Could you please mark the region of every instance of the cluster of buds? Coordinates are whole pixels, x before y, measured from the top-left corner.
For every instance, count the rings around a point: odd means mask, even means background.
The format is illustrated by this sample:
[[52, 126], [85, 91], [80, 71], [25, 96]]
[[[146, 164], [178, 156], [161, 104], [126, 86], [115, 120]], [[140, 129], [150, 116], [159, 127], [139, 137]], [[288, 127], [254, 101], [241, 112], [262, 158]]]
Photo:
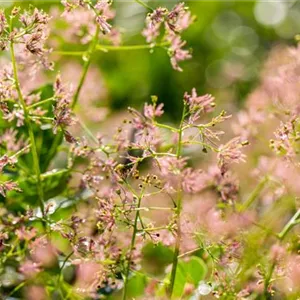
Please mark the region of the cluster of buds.
[[190, 26], [194, 19], [188, 9], [184, 5], [184, 3], [179, 3], [173, 7], [170, 11], [166, 8], [159, 7], [147, 16], [146, 21], [146, 27], [143, 31], [143, 35], [145, 36], [148, 43], [157, 43], [161, 31], [161, 27], [164, 27], [164, 34], [162, 40], [163, 43], [166, 43], [171, 59], [171, 64], [175, 70], [182, 71], [182, 70], [178, 64], [180, 62], [191, 58], [191, 55], [189, 51], [182, 48], [185, 46], [186, 42], [181, 40], [180, 34], [186, 29]]
[[75, 119], [74, 119], [70, 105], [71, 105], [71, 92], [69, 91], [63, 86], [60, 75], [58, 75], [55, 82], [54, 87], [54, 97], [56, 101], [54, 108], [54, 120], [53, 131], [56, 135], [59, 127], [63, 133], [66, 140], [70, 143], [76, 142], [76, 140], [67, 129], [67, 128], [75, 123]]

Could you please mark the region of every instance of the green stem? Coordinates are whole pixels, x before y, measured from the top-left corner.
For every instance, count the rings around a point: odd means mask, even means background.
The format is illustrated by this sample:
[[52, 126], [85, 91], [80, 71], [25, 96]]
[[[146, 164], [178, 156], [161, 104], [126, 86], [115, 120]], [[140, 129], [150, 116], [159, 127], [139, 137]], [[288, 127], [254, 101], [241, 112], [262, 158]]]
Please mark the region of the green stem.
[[57, 286], [59, 290], [60, 288], [60, 283], [61, 281], [63, 268], [64, 268], [66, 264], [69, 259], [74, 253], [74, 251], [73, 251], [68, 255], [67, 255], [63, 262], [61, 268], [60, 266], [57, 282]]
[[74, 95], [73, 100], [71, 104], [71, 108], [74, 109], [78, 101], [79, 96], [82, 88], [85, 81], [88, 70], [91, 63], [92, 56], [96, 48], [98, 40], [98, 38], [100, 30], [99, 26], [97, 26], [95, 34], [88, 50], [86, 54], [83, 70], [78, 86]]
[[186, 252], [178, 256], [178, 258], [181, 258], [190, 254], [192, 254], [204, 248], [202, 247], [198, 247], [194, 249]]
[[159, 123], [157, 122], [155, 122], [155, 125], [158, 127], [162, 128], [167, 129], [173, 132], [178, 132], [178, 129], [168, 125]]
[[164, 42], [162, 43], [154, 44], [150, 44], [132, 45], [123, 45], [119, 46], [103, 45], [97, 45], [96, 48], [97, 50], [106, 51], [125, 51], [140, 50], [158, 48], [163, 47], [169, 45], [169, 42]]
[[135, 2], [148, 9], [152, 11], [155, 10], [147, 4], [141, 0], [135, 0]]
[[[97, 26], [95, 34], [89, 48], [87, 52], [83, 52], [79, 54], [82, 55], [86, 55], [82, 73], [76, 90], [71, 104], [71, 108], [74, 109], [78, 101], [79, 97], [81, 91], [86, 78], [87, 73], [91, 62], [92, 55], [95, 51], [98, 40], [98, 37], [100, 29], [99, 26]], [[46, 163], [46, 165], [48, 165], [50, 160], [55, 155], [57, 147], [59, 146], [62, 140], [63, 135], [62, 131], [61, 131], [57, 133], [57, 134], [49, 151], [49, 154]]]
[[262, 179], [255, 188], [248, 198], [242, 205], [239, 211], [242, 212], [243, 212], [249, 208], [260, 194], [269, 180], [268, 176], [266, 176], [262, 178]]
[[10, 46], [10, 51], [12, 62], [14, 79], [15, 81], [15, 85], [20, 103], [24, 112], [24, 117], [25, 123], [27, 127], [31, 145], [32, 156], [33, 160], [33, 168], [34, 168], [37, 179], [37, 188], [40, 208], [43, 215], [44, 217], [44, 194], [42, 185], [41, 174], [40, 170], [38, 154], [36, 144], [33, 128], [30, 119], [29, 113], [20, 87], [20, 84], [18, 76], [17, 66], [14, 49], [13, 41], [11, 41]]
[[270, 269], [264, 282], [264, 298], [266, 299], [270, 299], [270, 295], [268, 291], [269, 285], [272, 278], [273, 273], [276, 266], [276, 262], [275, 260], [272, 264]]
[[17, 158], [17, 157], [25, 152], [32, 147], [31, 146], [30, 144], [21, 149], [13, 155], [9, 157], [11, 158], [14, 159], [12, 158]]
[[[160, 48], [169, 45], [169, 42], [161, 42], [163, 43], [154, 44], [150, 44], [130, 45], [120, 45], [122, 46], [105, 45], [97, 44], [94, 50], [98, 50], [106, 52], [111, 51], [125, 51], [144, 50], [156, 48]], [[54, 54], [70, 56], [84, 56], [89, 50], [85, 51], [53, 51], [52, 53]]]
[[[289, 221], [284, 227], [282, 231], [278, 234], [277, 235], [277, 236], [281, 243], [282, 241], [288, 233], [295, 225], [299, 224], [299, 220], [298, 219], [300, 216], [300, 210], [299, 208]], [[264, 299], [271, 299], [268, 289], [270, 283], [272, 279], [272, 276], [276, 266], [276, 260], [274, 260], [266, 277], [264, 283]]]
[[[176, 210], [177, 234], [175, 245], [175, 251], [174, 249], [172, 268], [170, 282], [168, 293], [170, 298], [172, 297], [174, 286], [175, 281], [178, 262], [178, 258], [180, 250], [181, 234], [181, 222], [182, 198], [182, 191], [181, 189], [178, 193], [177, 205]], [[178, 133], [178, 141], [176, 155], [177, 159], [179, 159], [181, 155], [182, 148], [182, 144], [183, 126], [186, 113], [186, 105], [184, 104], [180, 125]]]
[[52, 54], [64, 55], [69, 56], [82, 56], [87, 52], [85, 51], [65, 51], [61, 50], [63, 51], [53, 51]]
[[[131, 242], [129, 256], [127, 263], [127, 267], [125, 273], [124, 284], [123, 295], [122, 299], [125, 300], [126, 300], [127, 294], [128, 279], [130, 271], [131, 260], [133, 249], [134, 251], [136, 237], [138, 230], [137, 226], [140, 212], [141, 211], [137, 210], [135, 216], [133, 232]], [[142, 195], [138, 197], [137, 209], [138, 208], [140, 208], [141, 203]]]
[[297, 210], [297, 211], [289, 221], [284, 227], [282, 231], [277, 235], [280, 240], [283, 240], [288, 233], [295, 225], [299, 224], [299, 222], [298, 218], [300, 217], [300, 209]]
[[33, 108], [41, 105], [48, 102], [56, 100], [52, 97], [50, 97], [50, 98], [42, 100], [31, 105], [26, 108], [31, 109]]

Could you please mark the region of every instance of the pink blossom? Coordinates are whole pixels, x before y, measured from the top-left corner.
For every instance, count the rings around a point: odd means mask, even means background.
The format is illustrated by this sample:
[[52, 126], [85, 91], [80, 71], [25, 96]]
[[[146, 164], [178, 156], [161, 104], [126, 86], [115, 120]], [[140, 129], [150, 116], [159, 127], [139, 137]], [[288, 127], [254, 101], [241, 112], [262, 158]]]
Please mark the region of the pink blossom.
[[155, 117], [159, 117], [164, 114], [163, 107], [164, 105], [165, 104], [161, 103], [157, 106], [153, 104], [150, 104], [150, 105], [146, 103], [144, 107], [144, 114], [147, 118], [152, 119], [154, 119]]

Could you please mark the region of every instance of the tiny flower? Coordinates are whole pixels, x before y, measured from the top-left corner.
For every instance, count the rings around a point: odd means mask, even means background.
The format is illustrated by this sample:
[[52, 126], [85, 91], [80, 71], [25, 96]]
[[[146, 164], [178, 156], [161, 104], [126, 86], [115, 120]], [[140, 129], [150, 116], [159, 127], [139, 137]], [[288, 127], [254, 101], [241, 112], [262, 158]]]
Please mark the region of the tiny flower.
[[2, 35], [8, 26], [6, 18], [3, 10], [0, 10], [0, 36]]
[[162, 103], [160, 103], [157, 107], [155, 104], [151, 104], [149, 105], [146, 103], [144, 107], [144, 113], [145, 117], [146, 117], [150, 119], [154, 119], [155, 117], [159, 117], [164, 114], [163, 108], [164, 104]]
[[243, 148], [246, 144], [247, 146], [247, 142], [242, 142], [239, 137], [237, 137], [230, 140], [227, 144], [219, 146], [218, 158], [220, 170], [221, 170], [222, 174], [226, 173], [228, 169], [228, 166], [232, 163], [244, 162], [246, 155], [241, 152], [241, 148]]
[[101, 15], [96, 17], [96, 21], [99, 25], [101, 29], [104, 34], [106, 33], [110, 33], [111, 29], [112, 26], [106, 21], [106, 17]]
[[181, 40], [180, 36], [174, 35], [172, 34], [167, 38], [170, 43], [169, 51], [171, 58], [171, 64], [173, 68], [174, 69], [178, 71], [183, 71], [181, 67], [178, 64], [179, 62], [187, 60], [191, 58], [192, 57], [189, 51], [184, 49], [182, 49], [186, 44], [186, 42]]
[[24, 226], [22, 226], [22, 227], [16, 230], [16, 234], [19, 239], [22, 240], [26, 240], [28, 241], [32, 239], [36, 236], [37, 232], [35, 228], [28, 228]]
[[190, 111], [194, 112], [198, 110], [201, 112], [208, 113], [213, 111], [215, 107], [215, 101], [214, 103], [215, 98], [211, 95], [207, 94], [203, 96], [198, 96], [195, 88], [193, 88], [192, 91], [191, 95], [187, 93], [185, 93], [184, 98], [185, 101], [189, 107]]
[[22, 191], [19, 187], [17, 183], [12, 181], [5, 181], [7, 182], [0, 183], [0, 194], [4, 197], [6, 197], [7, 192], [12, 191], [22, 192]]
[[30, 260], [27, 260], [23, 263], [22, 263], [19, 269], [20, 272], [24, 274], [27, 278], [31, 278], [32, 277], [41, 271], [40, 264], [37, 263]]
[[67, 141], [71, 143], [76, 142], [75, 138], [71, 134], [66, 128], [76, 123], [70, 106], [71, 104], [71, 95], [70, 91], [66, 90], [61, 81], [60, 75], [58, 75], [55, 82], [54, 87], [54, 97], [56, 98], [56, 102], [54, 108], [54, 121], [53, 132], [56, 134], [59, 128], [62, 130]]
[[10, 158], [6, 155], [5, 155], [1, 157], [0, 158], [0, 172], [2, 172], [3, 168], [7, 165], [12, 163]]

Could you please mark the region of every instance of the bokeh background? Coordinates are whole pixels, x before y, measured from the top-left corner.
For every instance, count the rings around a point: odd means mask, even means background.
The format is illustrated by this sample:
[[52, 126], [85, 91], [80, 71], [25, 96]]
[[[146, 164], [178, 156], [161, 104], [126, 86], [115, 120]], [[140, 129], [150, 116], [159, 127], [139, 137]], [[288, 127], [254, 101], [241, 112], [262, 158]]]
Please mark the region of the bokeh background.
[[[199, 93], [210, 93], [214, 95], [219, 106], [231, 112], [241, 107], [247, 96], [259, 80], [259, 70], [270, 49], [279, 44], [296, 44], [295, 37], [299, 32], [300, 24], [300, 2], [295, 0], [287, 1], [201, 1], [186, 1], [192, 12], [197, 18], [195, 22], [185, 33], [183, 37], [187, 40], [187, 45], [193, 50], [193, 59], [183, 63], [184, 72], [177, 72], [172, 69], [166, 51], [156, 48], [150, 56], [149, 50], [113, 51], [107, 53], [99, 52], [95, 57], [93, 63], [97, 73], [93, 75], [91, 70], [90, 80], [97, 80], [99, 89], [91, 91], [91, 96], [98, 106], [108, 108], [112, 111], [121, 110], [130, 105], [139, 108], [145, 101], [149, 101], [149, 95], [157, 95], [161, 101], [165, 103], [165, 109], [169, 118], [176, 119], [180, 115], [183, 93], [196, 87]], [[122, 30], [122, 39], [124, 44], [146, 44], [141, 34], [144, 24], [146, 9], [134, 1], [127, 1], [115, 0], [114, 4], [117, 13], [114, 24]], [[22, 6], [26, 6], [31, 3], [48, 11], [60, 6], [59, 1], [0, 1], [2, 8], [16, 4]], [[66, 61], [74, 60], [74, 66], [64, 66], [73, 70], [76, 63], [79, 70], [71, 73], [70, 77], [79, 76], [82, 59], [78, 57], [73, 58], [67, 57]], [[172, 7], [177, 1], [150, 1], [146, 2], [152, 7], [163, 6]], [[72, 44], [69, 49], [76, 52], [76, 45]]]

